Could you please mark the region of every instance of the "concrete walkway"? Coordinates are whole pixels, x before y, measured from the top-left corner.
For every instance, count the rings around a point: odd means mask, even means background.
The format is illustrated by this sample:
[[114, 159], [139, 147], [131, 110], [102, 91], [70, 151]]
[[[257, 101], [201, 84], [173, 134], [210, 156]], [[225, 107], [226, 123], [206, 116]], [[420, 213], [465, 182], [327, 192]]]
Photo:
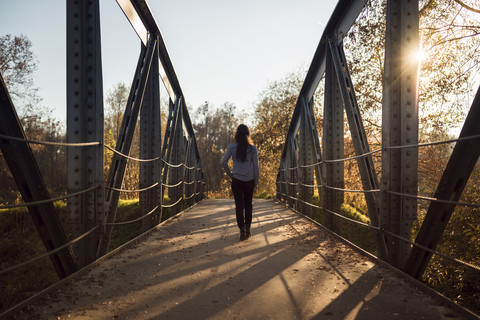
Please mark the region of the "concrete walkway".
[[386, 268], [372, 262], [309, 221], [270, 200], [254, 200], [253, 238], [239, 243], [235, 220], [233, 200], [208, 200], [170, 220], [138, 242], [106, 259], [88, 271], [62, 286], [53, 293], [15, 315], [17, 319], [267, 319], [464, 319], [452, 310], [441, 306], [426, 294]]

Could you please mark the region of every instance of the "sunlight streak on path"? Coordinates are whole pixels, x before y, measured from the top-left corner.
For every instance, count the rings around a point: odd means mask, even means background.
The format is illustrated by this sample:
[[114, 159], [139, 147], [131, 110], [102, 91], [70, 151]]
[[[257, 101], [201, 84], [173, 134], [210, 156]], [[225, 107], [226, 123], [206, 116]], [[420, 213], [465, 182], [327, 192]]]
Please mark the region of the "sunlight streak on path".
[[386, 268], [372, 262], [309, 221], [270, 200], [254, 199], [253, 237], [240, 243], [235, 217], [233, 200], [206, 200], [190, 210], [175, 217], [140, 241], [112, 256], [47, 297], [34, 308], [28, 308], [18, 318], [60, 319], [67, 318], [124, 319], [393, 319], [439, 319], [448, 314], [457, 319], [454, 312], [437, 304], [434, 300]]

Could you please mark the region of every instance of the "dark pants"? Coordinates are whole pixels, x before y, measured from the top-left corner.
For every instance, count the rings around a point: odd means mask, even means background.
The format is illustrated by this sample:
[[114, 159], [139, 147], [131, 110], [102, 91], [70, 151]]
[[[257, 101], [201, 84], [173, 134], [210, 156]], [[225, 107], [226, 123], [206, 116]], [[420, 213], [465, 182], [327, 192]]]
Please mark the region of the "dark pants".
[[251, 224], [252, 220], [252, 203], [253, 193], [255, 186], [255, 180], [247, 181], [243, 181], [233, 178], [231, 185], [234, 196], [236, 209], [236, 214], [237, 224], [240, 229], [246, 228], [250, 229]]

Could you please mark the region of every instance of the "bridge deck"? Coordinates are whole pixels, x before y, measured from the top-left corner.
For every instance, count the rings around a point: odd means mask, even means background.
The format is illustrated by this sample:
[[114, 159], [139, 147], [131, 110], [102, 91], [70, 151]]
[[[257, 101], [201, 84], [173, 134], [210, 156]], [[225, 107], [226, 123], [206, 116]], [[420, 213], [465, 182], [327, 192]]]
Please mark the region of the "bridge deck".
[[386, 268], [373, 262], [336, 239], [309, 221], [270, 200], [254, 200], [253, 238], [239, 243], [235, 220], [233, 200], [208, 200], [170, 220], [138, 242], [109, 257], [88, 271], [63, 285], [50, 295], [18, 314], [18, 318], [62, 319], [66, 318], [81, 319], [334, 319], [457, 319], [462, 318], [452, 310], [439, 304], [426, 294]]

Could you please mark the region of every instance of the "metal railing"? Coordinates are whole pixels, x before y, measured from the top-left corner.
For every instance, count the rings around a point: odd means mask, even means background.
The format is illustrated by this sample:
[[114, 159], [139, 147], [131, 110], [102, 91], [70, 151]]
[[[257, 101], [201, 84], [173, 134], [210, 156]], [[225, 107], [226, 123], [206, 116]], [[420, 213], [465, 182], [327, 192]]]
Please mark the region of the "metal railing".
[[[0, 107], [2, 115], [0, 122], [0, 147], [25, 203], [0, 206], [0, 209], [28, 207], [47, 252], [22, 263], [0, 270], [2, 275], [49, 256], [59, 277], [63, 278], [90, 264], [107, 253], [113, 227], [142, 221], [143, 232], [151, 229], [162, 221], [164, 212], [168, 209], [170, 215], [180, 212], [203, 199], [205, 190], [202, 168], [195, 137], [183, 94], [158, 27], [146, 2], [142, 0], [117, 1], [141, 39], [142, 47], [115, 147], [105, 145], [103, 138], [103, 106], [99, 1], [67, 1], [67, 143], [60, 143], [27, 139], [1, 76]], [[66, 195], [54, 198], [50, 197], [29, 144], [55, 145], [67, 148], [67, 169], [68, 185]], [[115, 221], [120, 194], [125, 192], [139, 192], [142, 215], [129, 221]], [[121, 189], [128, 161], [139, 162], [140, 178], [139, 187], [135, 190]], [[169, 115], [162, 146], [160, 111], [160, 76], [169, 94]], [[67, 224], [73, 235], [68, 237], [52, 202], [67, 200]], [[129, 155], [137, 120], [140, 119], [140, 159]], [[104, 180], [104, 152], [106, 148], [114, 153], [106, 184]]]
[[[385, 61], [383, 78], [382, 147], [371, 152], [369, 146], [343, 46], [343, 40], [366, 4], [365, 0], [340, 0], [324, 31], [297, 101], [287, 135], [277, 176], [277, 199], [297, 211], [309, 215], [312, 208], [323, 212], [327, 229], [335, 230], [334, 216], [373, 230], [377, 256], [418, 279], [422, 276], [433, 254], [479, 271], [480, 267], [439, 252], [436, 247], [456, 206], [463, 206], [476, 209], [480, 204], [460, 202], [460, 197], [480, 155], [480, 88], [477, 93], [458, 139], [424, 143], [418, 143], [418, 61], [413, 61], [401, 48], [415, 49], [419, 47], [419, 22], [418, 1], [387, 0], [386, 16]], [[448, 143], [456, 143], [434, 195], [418, 195], [418, 149]], [[350, 219], [340, 214], [345, 192], [363, 193], [368, 210], [369, 224]], [[323, 139], [321, 146], [313, 108], [313, 95], [324, 78]], [[350, 190], [345, 188], [344, 161], [357, 161], [363, 190]], [[428, 209], [415, 241], [411, 241], [413, 224], [417, 218], [417, 201], [430, 201]], [[344, 157], [344, 111], [347, 119], [355, 155], [348, 158]], [[379, 181], [372, 157], [373, 154], [381, 154], [381, 180]], [[316, 205], [311, 201], [316, 188], [322, 205]]]

